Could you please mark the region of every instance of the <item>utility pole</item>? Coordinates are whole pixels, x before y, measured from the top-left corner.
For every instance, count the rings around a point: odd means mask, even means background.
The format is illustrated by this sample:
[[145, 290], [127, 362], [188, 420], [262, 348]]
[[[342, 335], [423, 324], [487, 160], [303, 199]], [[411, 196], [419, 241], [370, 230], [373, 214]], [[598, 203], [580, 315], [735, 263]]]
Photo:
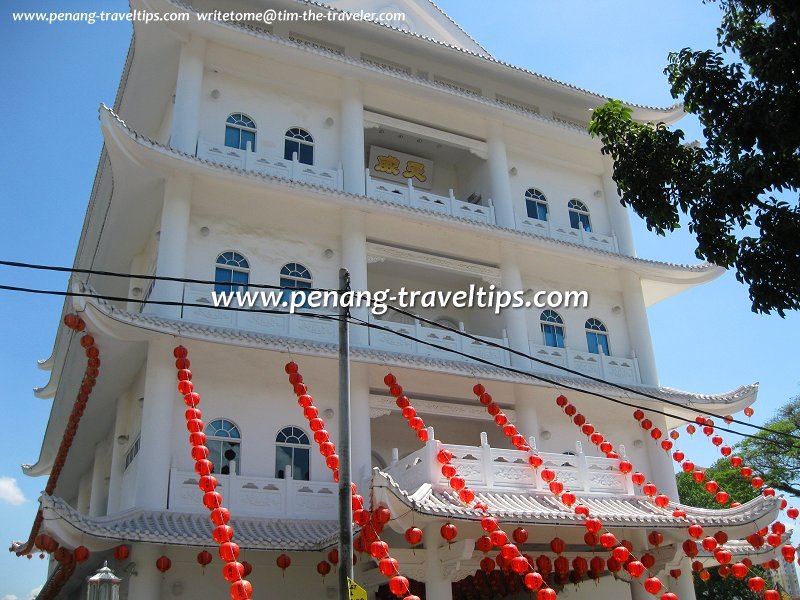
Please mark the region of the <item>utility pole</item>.
[[351, 489], [351, 459], [350, 377], [349, 336], [349, 309], [344, 306], [343, 295], [350, 290], [350, 275], [346, 269], [341, 268], [339, 274], [339, 363], [339, 565], [338, 577], [339, 591], [339, 600], [349, 600], [349, 590], [348, 579], [353, 579], [353, 539]]

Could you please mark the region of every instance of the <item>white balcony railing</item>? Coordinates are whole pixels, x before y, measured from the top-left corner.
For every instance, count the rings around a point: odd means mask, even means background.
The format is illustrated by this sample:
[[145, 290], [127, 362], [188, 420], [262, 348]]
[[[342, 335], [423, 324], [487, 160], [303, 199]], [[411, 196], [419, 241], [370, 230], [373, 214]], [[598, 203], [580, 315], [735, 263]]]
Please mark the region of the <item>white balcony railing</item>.
[[495, 216], [491, 200], [488, 201], [488, 206], [474, 204], [456, 199], [453, 190], [449, 189], [449, 196], [440, 196], [427, 191], [414, 188], [413, 181], [409, 178], [406, 186], [372, 178], [366, 169], [366, 185], [367, 195], [373, 198], [423, 209], [491, 224], [495, 224]]
[[[385, 471], [405, 490], [412, 493], [423, 484], [430, 483], [435, 489], [444, 490], [449, 489], [449, 481], [442, 475], [436, 455], [440, 449], [448, 449], [453, 455], [452, 463], [471, 488], [480, 491], [500, 491], [528, 493], [538, 491], [547, 492], [547, 485], [528, 462], [528, 452], [495, 448], [488, 445], [486, 433], [481, 433], [481, 446], [467, 446], [436, 443], [433, 428], [429, 428], [429, 441], [423, 448], [400, 459], [394, 454], [392, 463]], [[537, 453], [545, 461], [540, 469], [547, 467], [555, 471], [558, 479], [571, 491], [592, 494], [633, 495], [632, 481], [619, 471], [619, 459], [586, 456], [583, 452], [582, 445], [578, 440], [575, 454]], [[624, 447], [620, 447], [620, 454], [624, 457]], [[531, 438], [531, 446], [535, 448], [535, 441]]]
[[[370, 322], [413, 338], [412, 339], [377, 329], [369, 329], [369, 345], [374, 348], [410, 354], [435, 357], [452, 360], [468, 360], [467, 358], [444, 349], [452, 349], [469, 355], [505, 365], [510, 365], [510, 356], [508, 351], [485, 343], [467, 338], [442, 328], [437, 328], [426, 325], [415, 319], [413, 323], [399, 323], [382, 320], [370, 315]], [[504, 330], [502, 339], [483, 336], [474, 336], [482, 340], [508, 347], [508, 341]], [[416, 339], [440, 346], [442, 349], [415, 341]]]
[[[570, 348], [562, 348], [552, 347], [530, 342], [530, 353], [534, 357], [562, 367], [566, 367], [599, 378], [616, 383], [641, 383], [637, 359], [591, 353]], [[533, 369], [554, 373], [564, 373], [563, 370], [536, 362], [532, 362]]]
[[290, 160], [211, 143], [200, 139], [197, 149], [197, 157], [246, 170], [322, 186], [337, 190], [342, 190], [342, 172], [341, 167], [336, 170], [324, 169], [311, 165], [307, 165], [299, 162], [296, 155]]
[[[308, 481], [236, 475], [215, 475], [219, 482], [217, 490], [224, 494], [226, 507], [234, 514], [246, 516], [295, 518], [308, 518], [312, 514], [314, 519], [336, 519], [338, 514], [338, 497], [337, 484], [333, 482]], [[183, 471], [173, 468], [170, 472], [169, 499], [169, 510], [184, 512], [207, 512], [202, 502], [203, 493], [198, 486], [198, 476], [192, 471]]]
[[544, 221], [523, 215], [517, 215], [516, 223], [519, 230], [555, 239], [574, 243], [615, 253], [619, 253], [616, 237], [612, 235], [606, 235], [552, 224], [548, 221]]

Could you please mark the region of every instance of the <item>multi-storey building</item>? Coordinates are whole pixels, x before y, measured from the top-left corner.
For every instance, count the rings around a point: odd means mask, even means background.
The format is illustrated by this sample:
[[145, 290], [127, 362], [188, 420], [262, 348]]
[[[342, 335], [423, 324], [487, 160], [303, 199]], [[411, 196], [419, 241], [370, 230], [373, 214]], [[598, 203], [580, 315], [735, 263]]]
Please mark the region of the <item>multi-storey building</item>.
[[[79, 598], [85, 576], [108, 558], [128, 599], [228, 597], [216, 560], [204, 576], [196, 554], [213, 544], [186, 438], [171, 349], [179, 343], [188, 347], [215, 467], [257, 597], [331, 597], [333, 583], [316, 575], [315, 566], [336, 543], [336, 486], [285, 380], [284, 363], [297, 360], [336, 441], [337, 437], [337, 323], [307, 315], [214, 309], [210, 293], [269, 284], [284, 289], [336, 289], [340, 266], [348, 269], [356, 290], [459, 291], [472, 286], [522, 292], [587, 290], [588, 307], [504, 310], [416, 307], [423, 320], [390, 311], [381, 316], [356, 308], [352, 315], [383, 328], [352, 328], [352, 475], [369, 501], [387, 505], [394, 516], [385, 533], [404, 574], [424, 584], [428, 600], [470, 596], [462, 582], [478, 569], [479, 512], [460, 505], [435, 467], [435, 443], [422, 444], [403, 423], [382, 379], [391, 370], [475, 491], [504, 523], [529, 529], [525, 553], [550, 554], [548, 543], [557, 535], [566, 541], [566, 557], [602, 553], [585, 545], [582, 521], [551, 495], [527, 462], [528, 452], [512, 448], [471, 393], [478, 379], [569, 488], [617, 535], [657, 559], [652, 569], [684, 600], [693, 599], [690, 568], [681, 548], [688, 522], [644, 497], [619, 468], [620, 461], [597, 451], [554, 403], [563, 391], [600, 432], [676, 502], [672, 460], [631, 417], [631, 410], [597, 394], [694, 419], [696, 407], [725, 415], [754, 402], [755, 385], [716, 395], [694, 394], [659, 385], [646, 307], [720, 275], [716, 266], [668, 264], [636, 257], [627, 213], [618, 200], [609, 162], [585, 131], [590, 111], [605, 99], [588, 91], [503, 63], [493, 57], [430, 2], [308, 1], [228, 2], [224, 9], [306, 11], [327, 15], [324, 21], [233, 22], [197, 19], [198, 12], [218, 8], [210, 1], [132, 0], [132, 9], [189, 15], [189, 19], [136, 24], [114, 109], [101, 106], [99, 116], [105, 142], [75, 261], [74, 289], [63, 313], [79, 312], [101, 352], [101, 373], [83, 416], [69, 419], [86, 363], [79, 334], [58, 328], [53, 355], [41, 365], [52, 375], [36, 395], [54, 401], [39, 459], [24, 469], [31, 477], [56, 472], [29, 541], [15, 548], [29, 553], [36, 535], [49, 535], [65, 548], [89, 547], [87, 561], [55, 560], [41, 597]], [[740, 508], [688, 512], [691, 519], [740, 539], [774, 520], [778, 500], [764, 497]], [[605, 571], [597, 584], [564, 588], [564, 597], [649, 598], [640, 583]], [[403, 23], [335, 20], [342, 10], [404, 11]], [[386, 582], [365, 554], [356, 566], [356, 579], [374, 595]], [[636, 119], [676, 121], [682, 111], [631, 105]], [[412, 550], [401, 535], [412, 523], [425, 531], [424, 543]], [[452, 518], [460, 532], [450, 545], [439, 536], [440, 525]], [[681, 422], [652, 412], [653, 426], [665, 434]], [[113, 549], [124, 543], [131, 551], [126, 561], [114, 560]], [[284, 573], [274, 563], [282, 552], [293, 560]], [[652, 549], [647, 536], [661, 531], [665, 542]], [[172, 560], [164, 575], [155, 568], [160, 555]], [[102, 272], [174, 278], [116, 277]]]

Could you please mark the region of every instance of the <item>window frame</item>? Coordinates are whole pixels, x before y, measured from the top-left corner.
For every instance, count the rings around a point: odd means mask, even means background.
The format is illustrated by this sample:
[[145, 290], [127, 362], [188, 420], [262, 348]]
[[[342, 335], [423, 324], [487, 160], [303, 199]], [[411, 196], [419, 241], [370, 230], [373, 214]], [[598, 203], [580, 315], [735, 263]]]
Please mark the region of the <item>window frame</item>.
[[611, 356], [610, 349], [610, 343], [608, 329], [604, 322], [594, 316], [586, 320], [584, 327], [585, 329], [588, 353], [607, 356]]
[[[302, 428], [296, 425], [287, 425], [280, 428], [275, 436], [275, 479], [286, 479], [285, 467], [287, 463], [283, 465], [284, 469], [281, 471], [279, 468], [279, 460], [281, 456], [278, 448], [291, 448], [292, 481], [311, 481], [311, 439], [307, 432]], [[295, 450], [304, 450], [306, 455], [307, 471], [304, 478], [297, 478], [297, 473], [295, 457]], [[283, 432], [291, 430], [291, 434], [299, 440], [298, 444], [285, 441], [279, 441], [279, 437], [283, 434], [286, 438], [291, 437]], [[302, 443], [302, 437], [296, 433], [302, 434], [306, 441]]]
[[[279, 272], [279, 286], [282, 290], [282, 300], [285, 302], [291, 302], [291, 294], [296, 293], [300, 290], [309, 290], [313, 288], [313, 273], [302, 263], [294, 261], [283, 264]], [[307, 274], [307, 278], [293, 273], [298, 273], [302, 270]], [[305, 306], [305, 299], [302, 305], [295, 304], [301, 307]], [[291, 266], [288, 273], [283, 272]]]
[[[544, 193], [537, 188], [528, 188], [525, 192], [524, 197], [527, 217], [533, 219], [544, 222], [549, 222], [549, 203]], [[531, 214], [531, 206], [535, 207], [535, 215]]]
[[[217, 258], [214, 264], [215, 269], [214, 274], [214, 291], [217, 293], [227, 293], [239, 291], [248, 291], [250, 275], [251, 270], [249, 261], [244, 254], [235, 250], [228, 250], [218, 254]], [[230, 272], [230, 277], [228, 281], [219, 278], [220, 271], [225, 271]], [[244, 277], [244, 281], [235, 281], [236, 274]], [[228, 254], [232, 255], [229, 259], [224, 257]], [[228, 262], [219, 262], [224, 259]], [[244, 266], [240, 263], [244, 262]]]
[[[293, 160], [293, 156], [296, 151], [299, 163], [314, 166], [315, 142], [313, 136], [305, 129], [299, 126], [295, 126], [287, 129], [284, 135], [284, 160]], [[304, 150], [310, 153], [310, 157], [304, 155]]]
[[[257, 126], [255, 121], [248, 114], [241, 112], [232, 113], [226, 118], [225, 127], [224, 146], [247, 151], [247, 141], [252, 141], [251, 149], [252, 153], [256, 151], [257, 135]], [[236, 145], [229, 143], [229, 131], [234, 132], [237, 137], [237, 141]], [[246, 136], [247, 139], [243, 139], [243, 133], [252, 134], [252, 140], [249, 139], [250, 135]]]
[[[540, 313], [539, 319], [543, 342], [544, 346], [555, 348], [566, 348], [566, 330], [563, 319], [559, 313], [551, 309], [546, 309]], [[548, 335], [554, 335], [555, 344], [548, 343]], [[548, 328], [553, 330], [548, 334], [547, 328]], [[560, 331], [560, 339], [557, 332]]]
[[[241, 475], [242, 449], [242, 443], [243, 437], [241, 433], [241, 429], [233, 420], [226, 417], [217, 417], [209, 421], [203, 430], [206, 436], [206, 445], [209, 449], [209, 459], [214, 465], [214, 474], [219, 475], [231, 474], [229, 469], [231, 460], [235, 461], [236, 471], [233, 475]], [[218, 433], [211, 433], [210, 429], [217, 423], [228, 423], [233, 429], [223, 429], [226, 431], [236, 430], [237, 436], [223, 436]], [[224, 443], [237, 446], [237, 456], [233, 459], [227, 459], [224, 455]], [[219, 456], [213, 456], [212, 451], [213, 446], [209, 442], [221, 443]], [[222, 468], [228, 468], [228, 473], [223, 473]], [[216, 432], [220, 431], [220, 427], [216, 427]], [[227, 463], [223, 465], [221, 464], [223, 460]]]
[[567, 204], [570, 223], [570, 227], [577, 230], [588, 233], [592, 232], [591, 218], [589, 209], [584, 202], [576, 198], [572, 198]]

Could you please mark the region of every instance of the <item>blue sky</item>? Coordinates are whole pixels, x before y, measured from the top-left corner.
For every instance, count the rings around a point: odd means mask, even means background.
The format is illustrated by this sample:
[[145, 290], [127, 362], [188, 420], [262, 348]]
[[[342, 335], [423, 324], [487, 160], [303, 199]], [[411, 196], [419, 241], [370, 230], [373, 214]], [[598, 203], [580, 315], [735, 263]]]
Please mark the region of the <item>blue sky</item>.
[[[127, 4], [119, 0], [54, 2], [38, 0], [5, 0], [0, 17], [0, 82], [0, 128], [6, 141], [0, 148], [2, 220], [0, 239], [0, 258], [61, 265], [72, 263], [102, 143], [97, 118], [98, 104], [113, 102], [130, 37], [128, 24], [12, 24], [12, 10], [126, 10]], [[719, 14], [717, 5], [694, 0], [500, 0], [490, 4], [477, 0], [437, 0], [438, 4], [498, 58], [610, 96], [646, 104], [667, 105], [672, 103], [662, 71], [669, 51], [687, 47], [712, 48]], [[665, 385], [701, 392], [722, 392], [753, 381], [762, 382], [754, 422], [767, 418], [779, 405], [798, 393], [799, 379], [792, 342], [800, 333], [800, 318], [795, 313], [786, 318], [752, 315], [746, 290], [730, 275], [651, 308], [650, 315], [660, 376]], [[30, 388], [44, 384], [48, 376], [36, 368], [36, 360], [49, 356], [61, 307], [60, 299], [0, 293], [0, 404], [5, 415], [5, 435], [0, 437], [0, 543], [27, 536], [45, 480], [23, 477], [19, 464], [36, 461], [50, 403], [33, 397]], [[25, 600], [45, 578], [43, 561], [18, 559], [0, 552], [0, 600]], [[659, 239], [636, 221], [635, 230], [639, 256], [677, 262], [695, 262], [693, 241], [685, 230]], [[62, 275], [0, 269], [0, 283], [64, 289], [67, 279]], [[681, 444], [696, 463], [709, 463], [716, 457], [705, 441]], [[688, 138], [699, 137], [697, 126], [687, 119]]]

